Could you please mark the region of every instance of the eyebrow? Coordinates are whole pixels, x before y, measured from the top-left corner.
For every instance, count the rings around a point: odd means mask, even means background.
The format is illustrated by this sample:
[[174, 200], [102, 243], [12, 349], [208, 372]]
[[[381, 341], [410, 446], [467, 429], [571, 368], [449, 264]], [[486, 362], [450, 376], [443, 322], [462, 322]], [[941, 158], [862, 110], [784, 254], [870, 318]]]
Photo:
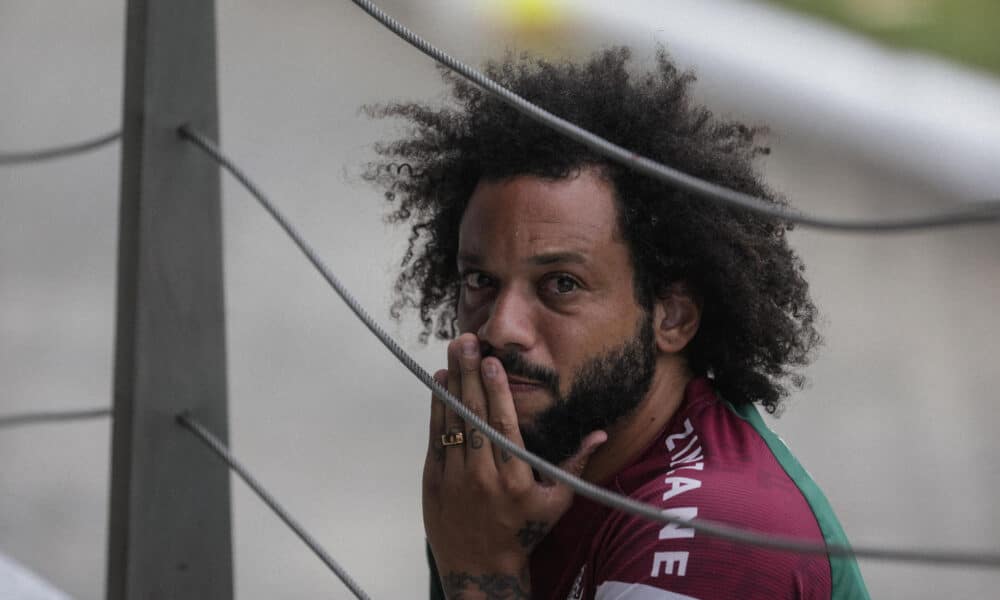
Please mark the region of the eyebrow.
[[578, 263], [582, 264], [587, 262], [586, 258], [581, 253], [566, 251], [568, 252], [558, 252], [535, 255], [530, 258], [530, 262], [537, 265], [548, 265], [558, 263]]
[[466, 252], [460, 252], [457, 258], [458, 262], [474, 266], [478, 266], [482, 265], [483, 261], [481, 257], [477, 254], [470, 253]]
[[[542, 266], [560, 263], [572, 263], [585, 264], [587, 261], [586, 257], [582, 254], [570, 251], [556, 252], [547, 253], [531, 256], [528, 260], [533, 264]], [[482, 265], [484, 261], [480, 255], [466, 252], [463, 252], [458, 254], [458, 262], [476, 266]]]

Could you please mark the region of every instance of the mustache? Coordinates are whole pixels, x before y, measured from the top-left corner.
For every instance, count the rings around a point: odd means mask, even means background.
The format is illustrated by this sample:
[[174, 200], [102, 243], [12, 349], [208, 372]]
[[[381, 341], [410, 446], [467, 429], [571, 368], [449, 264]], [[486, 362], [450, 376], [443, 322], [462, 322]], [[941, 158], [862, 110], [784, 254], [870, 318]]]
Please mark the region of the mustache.
[[558, 397], [559, 391], [559, 377], [556, 371], [529, 361], [520, 354], [514, 351], [504, 351], [491, 348], [483, 348], [482, 357], [493, 356], [499, 360], [507, 374], [537, 381]]

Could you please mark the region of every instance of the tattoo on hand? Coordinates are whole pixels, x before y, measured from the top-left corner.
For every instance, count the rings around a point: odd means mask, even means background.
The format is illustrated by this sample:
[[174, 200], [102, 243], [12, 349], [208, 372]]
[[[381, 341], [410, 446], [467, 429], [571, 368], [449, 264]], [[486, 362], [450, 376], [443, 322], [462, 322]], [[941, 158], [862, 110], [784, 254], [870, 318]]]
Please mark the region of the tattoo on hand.
[[549, 527], [547, 522], [539, 521], [534, 521], [528, 520], [524, 527], [519, 530], [516, 535], [523, 548], [532, 548], [542, 540], [548, 532]]
[[501, 459], [503, 463], [508, 463], [513, 456], [506, 448], [501, 448]]
[[470, 446], [474, 449], [478, 449], [482, 448], [484, 441], [482, 435], [475, 429], [470, 429]]
[[452, 572], [445, 575], [441, 578], [442, 586], [446, 596], [450, 600], [462, 600], [467, 598], [466, 592], [484, 592], [486, 600], [530, 600], [529, 592], [522, 585], [522, 578], [513, 575], [503, 574], [486, 574], [475, 576], [465, 572], [456, 573]]

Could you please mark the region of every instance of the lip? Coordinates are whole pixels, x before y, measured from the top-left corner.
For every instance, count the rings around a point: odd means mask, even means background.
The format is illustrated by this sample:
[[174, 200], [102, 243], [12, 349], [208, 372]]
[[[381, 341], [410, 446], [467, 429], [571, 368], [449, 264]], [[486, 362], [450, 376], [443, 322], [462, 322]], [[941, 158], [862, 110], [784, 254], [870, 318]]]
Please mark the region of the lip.
[[539, 382], [515, 377], [508, 379], [509, 388], [512, 394], [516, 396], [522, 396], [540, 393], [546, 391], [545, 386]]

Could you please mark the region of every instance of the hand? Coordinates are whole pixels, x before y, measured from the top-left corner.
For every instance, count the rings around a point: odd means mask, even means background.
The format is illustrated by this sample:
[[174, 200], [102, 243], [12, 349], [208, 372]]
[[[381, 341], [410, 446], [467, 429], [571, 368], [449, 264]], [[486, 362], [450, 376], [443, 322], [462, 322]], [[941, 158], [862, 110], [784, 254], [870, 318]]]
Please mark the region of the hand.
[[[423, 510], [426, 533], [438, 567], [446, 594], [470, 598], [529, 598], [528, 559], [531, 551], [571, 505], [573, 491], [565, 485], [535, 481], [531, 467], [494, 444], [435, 397], [432, 401], [429, 442], [423, 475]], [[448, 370], [436, 373], [434, 377], [467, 407], [516, 444], [523, 447], [516, 412], [504, 369], [494, 356], [481, 360], [478, 340], [474, 334], [464, 334], [448, 345]], [[604, 431], [595, 431], [585, 438], [578, 453], [559, 466], [579, 475], [595, 449], [608, 438]], [[443, 447], [442, 434], [458, 432], [464, 435], [465, 444]], [[482, 594], [469, 594], [473, 589]]]

